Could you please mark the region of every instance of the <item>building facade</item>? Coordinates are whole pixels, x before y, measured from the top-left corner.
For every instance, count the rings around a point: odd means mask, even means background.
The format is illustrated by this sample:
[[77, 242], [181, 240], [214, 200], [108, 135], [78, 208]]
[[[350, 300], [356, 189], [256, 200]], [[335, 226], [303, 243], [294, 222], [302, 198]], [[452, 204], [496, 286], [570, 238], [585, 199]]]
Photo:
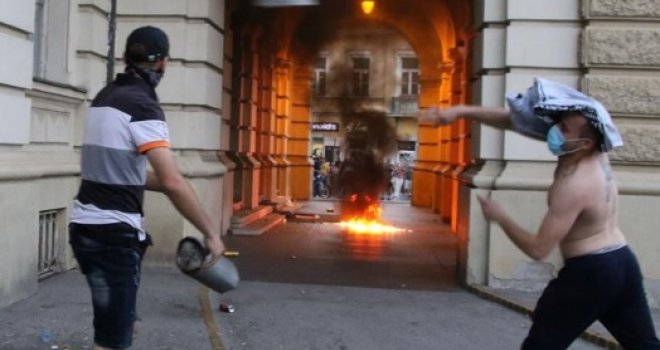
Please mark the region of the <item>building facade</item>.
[[[420, 88], [419, 79], [419, 62], [412, 47], [398, 32], [376, 23], [368, 23], [355, 24], [339, 29], [328, 45], [324, 46], [315, 58], [312, 87], [312, 155], [317, 155], [331, 162], [342, 159], [341, 146], [344, 135], [344, 131], [341, 125], [341, 117], [337, 105], [341, 100], [342, 93], [334, 83], [339, 79], [336, 74], [346, 74], [348, 92], [353, 99], [360, 100], [362, 106], [381, 111], [387, 116], [396, 129], [400, 145], [398, 153], [392, 155], [390, 161], [395, 162], [402, 160], [413, 161], [416, 153], [418, 132], [416, 115]], [[338, 69], [339, 66], [346, 66], [348, 72]]]
[[[660, 42], [660, 6], [657, 1], [549, 0], [380, 0], [369, 18], [401, 36], [387, 56], [391, 65], [382, 72], [399, 69], [392, 52], [400, 52], [401, 79], [407, 70], [409, 83], [401, 82], [394, 93], [376, 91], [372, 79], [375, 55], [353, 52], [357, 94], [373, 95], [394, 118], [405, 124], [409, 100], [402, 97], [405, 88], [412, 93], [414, 64], [404, 58], [416, 57], [418, 73], [417, 107], [471, 103], [503, 107], [505, 94], [525, 91], [537, 75], [565, 83], [596, 97], [608, 108], [623, 135], [625, 146], [611, 155], [622, 194], [620, 225], [639, 257], [652, 306], [660, 301], [660, 240], [654, 232], [660, 225], [660, 131]], [[260, 200], [281, 196], [307, 200], [311, 194], [311, 155], [315, 137], [323, 137], [322, 145], [335, 144], [337, 134], [312, 134], [313, 122], [333, 122], [323, 111], [317, 83], [324, 66], [315, 58], [327, 51], [326, 68], [336, 50], [322, 47], [327, 36], [309, 37], [310, 29], [323, 24], [335, 34], [339, 18], [364, 23], [355, 1], [322, 2], [320, 8], [254, 9], [247, 0], [118, 0], [115, 57], [121, 57], [125, 37], [132, 29], [147, 24], [161, 26], [171, 39], [171, 64], [158, 90], [171, 130], [172, 145], [179, 165], [223, 234], [237, 211], [258, 209]], [[0, 96], [4, 124], [0, 131], [0, 249], [0, 308], [36, 292], [40, 277], [75, 266], [67, 242], [66, 218], [79, 182], [79, 149], [86, 109], [94, 95], [106, 83], [108, 68], [124, 69], [120, 59], [109, 59], [108, 37], [112, 0], [7, 0], [0, 3]], [[541, 288], [562, 264], [557, 254], [544, 262], [533, 262], [521, 254], [497, 227], [484, 222], [475, 195], [488, 194], [502, 202], [529, 229], [535, 231], [545, 209], [545, 195], [555, 163], [543, 144], [484, 126], [462, 122], [443, 128], [418, 127], [409, 137], [416, 142], [411, 204], [434, 209], [456, 234], [460, 245], [458, 264], [462, 282], [503, 287]], [[158, 240], [147, 263], [171, 263], [177, 239], [196, 232], [159, 193], [146, 196], [146, 226]]]
[[[3, 118], [5, 125], [0, 132], [0, 205], [3, 226], [0, 243], [3, 253], [0, 259], [0, 307], [35, 293], [40, 278], [75, 266], [68, 244], [67, 217], [79, 183], [79, 153], [86, 110], [95, 95], [107, 82], [109, 17], [112, 2], [105, 0], [38, 0], [34, 1], [4, 1], [0, 6], [0, 43], [2, 54], [0, 76], [0, 100], [4, 107]], [[214, 221], [219, 228], [223, 219], [224, 177], [228, 169], [216, 156], [221, 146], [222, 110], [224, 1], [118, 1], [115, 57], [121, 58], [125, 38], [132, 29], [145, 24], [160, 26], [168, 33], [171, 43], [171, 59], [166, 76], [158, 90], [171, 130], [171, 137], [178, 164], [207, 208], [214, 213]], [[158, 232], [159, 249], [153, 249], [153, 262], [170, 261], [177, 239], [184, 233], [194, 234], [193, 227], [178, 216], [164, 196], [150, 193], [146, 198], [147, 229]], [[121, 60], [111, 61], [115, 72], [124, 69]]]

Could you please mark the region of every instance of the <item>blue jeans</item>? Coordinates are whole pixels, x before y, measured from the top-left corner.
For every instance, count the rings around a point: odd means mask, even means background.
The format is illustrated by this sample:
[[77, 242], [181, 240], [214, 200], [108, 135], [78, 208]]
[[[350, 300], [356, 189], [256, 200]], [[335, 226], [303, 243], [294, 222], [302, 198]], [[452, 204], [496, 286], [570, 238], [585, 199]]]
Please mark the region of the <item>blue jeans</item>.
[[643, 288], [642, 275], [636, 257], [627, 246], [607, 253], [583, 256], [567, 259], [557, 278], [549, 283], [538, 302], [533, 317], [533, 323], [528, 336], [522, 345], [522, 349], [545, 350], [566, 349], [580, 334], [596, 320], [600, 321], [626, 350], [641, 350], [660, 349], [660, 342], [657, 337]]
[[136, 229], [126, 224], [92, 225], [84, 225], [72, 223], [70, 227], [70, 243], [81, 271], [85, 276], [91, 291], [94, 314], [94, 339], [96, 344], [100, 346], [117, 349], [126, 349], [132, 345], [133, 327], [136, 316], [135, 312], [138, 286], [140, 281], [141, 263], [146, 245], [139, 242]]

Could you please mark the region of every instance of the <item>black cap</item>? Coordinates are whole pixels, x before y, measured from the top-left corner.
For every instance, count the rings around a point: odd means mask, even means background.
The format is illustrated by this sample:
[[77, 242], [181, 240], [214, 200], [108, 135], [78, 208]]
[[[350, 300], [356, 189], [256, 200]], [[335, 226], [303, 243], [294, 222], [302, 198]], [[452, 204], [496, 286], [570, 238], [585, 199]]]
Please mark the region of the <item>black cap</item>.
[[125, 53], [127, 60], [134, 63], [151, 62], [157, 62], [169, 56], [169, 41], [167, 35], [161, 29], [151, 26], [146, 26], [135, 29], [128, 37], [126, 43], [126, 48]]

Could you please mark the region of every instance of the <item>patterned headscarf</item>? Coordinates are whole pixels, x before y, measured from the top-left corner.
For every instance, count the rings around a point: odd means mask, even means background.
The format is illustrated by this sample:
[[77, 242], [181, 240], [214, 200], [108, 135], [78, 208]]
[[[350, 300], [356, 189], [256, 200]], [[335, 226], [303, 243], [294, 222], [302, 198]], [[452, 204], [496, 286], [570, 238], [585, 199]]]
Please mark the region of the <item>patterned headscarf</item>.
[[603, 135], [601, 147], [602, 151], [609, 151], [616, 147], [624, 146], [619, 132], [613, 123], [610, 115], [600, 102], [566, 85], [540, 78], [536, 78], [532, 87], [529, 88], [526, 94], [519, 94], [506, 98], [512, 113], [512, 120], [517, 129], [524, 134], [539, 139], [544, 139], [549, 128], [556, 123], [565, 112], [579, 112]]

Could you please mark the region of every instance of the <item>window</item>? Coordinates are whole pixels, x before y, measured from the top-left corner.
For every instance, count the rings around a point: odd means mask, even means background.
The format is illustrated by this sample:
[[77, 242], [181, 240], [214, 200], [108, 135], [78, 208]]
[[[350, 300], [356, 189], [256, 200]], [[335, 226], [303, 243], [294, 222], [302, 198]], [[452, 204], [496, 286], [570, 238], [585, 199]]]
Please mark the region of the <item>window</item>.
[[327, 57], [317, 57], [314, 67], [314, 84], [313, 91], [316, 96], [325, 96], [326, 94], [327, 67]]
[[34, 33], [32, 37], [34, 44], [34, 53], [33, 76], [37, 78], [65, 84], [69, 84], [68, 60], [69, 40], [69, 26], [70, 0], [33, 0], [35, 3], [35, 22]]
[[366, 57], [352, 57], [353, 71], [353, 92], [352, 90], [354, 96], [365, 97], [369, 96], [369, 81], [370, 59]]
[[35, 19], [35, 28], [33, 37], [34, 41], [34, 54], [33, 77], [45, 78], [46, 63], [45, 58], [46, 53], [45, 36], [45, 27], [47, 26], [46, 19], [46, 5], [45, 0], [36, 0]]
[[419, 95], [419, 65], [417, 57], [400, 57], [401, 84], [400, 88], [400, 92], [402, 96], [414, 96]]

